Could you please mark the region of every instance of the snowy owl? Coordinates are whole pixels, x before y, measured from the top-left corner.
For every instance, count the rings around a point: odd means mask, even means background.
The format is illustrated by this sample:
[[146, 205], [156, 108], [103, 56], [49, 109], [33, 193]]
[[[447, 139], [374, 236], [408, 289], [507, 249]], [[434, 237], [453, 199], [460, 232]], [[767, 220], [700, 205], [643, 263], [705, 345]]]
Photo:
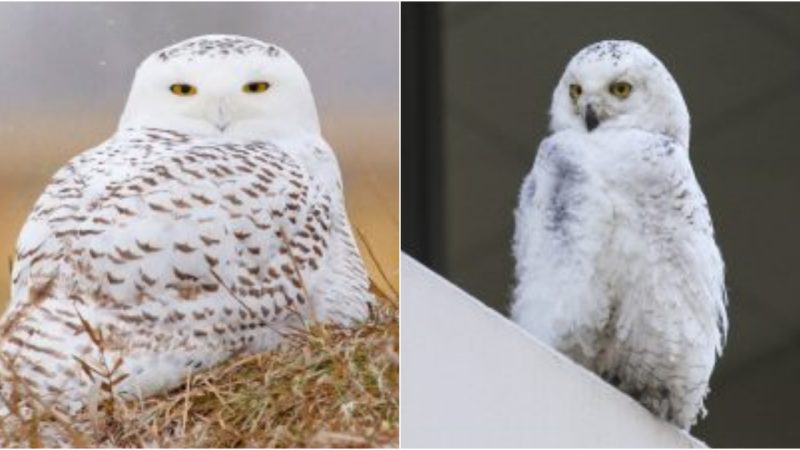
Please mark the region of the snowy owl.
[[322, 136], [312, 91], [303, 70], [287, 51], [274, 45], [239, 36], [209, 35], [190, 39], [151, 54], [139, 67], [116, 133], [105, 142], [75, 157], [56, 173], [34, 207], [18, 238], [10, 307], [0, 323], [0, 348], [6, 380], [13, 372], [38, 394], [72, 414], [108, 390], [101, 373], [112, 372], [113, 390], [124, 397], [143, 397], [179, 385], [188, 375], [234, 356], [276, 348], [286, 335], [315, 320], [350, 325], [367, 317], [373, 300], [368, 288], [368, 279], [346, 215], [340, 173], [335, 156]]
[[553, 93], [551, 113], [551, 135], [541, 142], [533, 168], [522, 184], [516, 218], [513, 252], [516, 262], [516, 282], [511, 309], [512, 318], [531, 333], [631, 395], [658, 416], [688, 430], [705, 411], [703, 404], [713, 366], [723, 347], [727, 331], [726, 297], [723, 260], [716, 244], [707, 202], [695, 177], [688, 155], [690, 123], [688, 111], [679, 88], [665, 66], [643, 46], [627, 41], [604, 41], [588, 46], [572, 58]]

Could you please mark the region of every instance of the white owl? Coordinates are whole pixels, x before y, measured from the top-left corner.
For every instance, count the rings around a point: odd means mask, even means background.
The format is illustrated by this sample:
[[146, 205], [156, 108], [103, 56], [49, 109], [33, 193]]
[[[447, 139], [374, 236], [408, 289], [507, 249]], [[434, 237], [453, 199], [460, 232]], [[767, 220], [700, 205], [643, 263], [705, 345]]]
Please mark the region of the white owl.
[[[8, 394], [8, 375], [13, 372], [39, 395], [72, 413], [101, 393], [102, 376], [93, 380], [87, 367], [113, 370], [116, 394], [141, 397], [179, 385], [193, 371], [205, 369], [233, 356], [275, 348], [285, 336], [314, 319], [348, 325], [367, 317], [372, 299], [367, 278], [346, 214], [339, 168], [333, 152], [322, 137], [314, 100], [305, 72], [286, 51], [274, 45], [239, 36], [211, 35], [193, 38], [154, 53], [140, 65], [117, 131], [108, 141], [77, 156], [57, 172], [36, 205], [19, 235], [10, 306], [0, 325], [0, 349], [4, 363], [4, 394]], [[85, 323], [97, 339], [102, 332], [104, 352], [100, 353]]]
[[525, 180], [519, 197], [513, 251], [516, 261], [516, 283], [511, 317], [531, 333], [630, 394], [657, 415], [687, 430], [705, 411], [703, 405], [715, 360], [721, 353], [728, 327], [723, 262], [715, 240], [707, 204], [689, 161], [689, 113], [678, 86], [663, 64], [644, 47], [629, 41], [604, 41], [588, 46], [572, 58], [554, 92], [551, 110], [551, 134], [541, 144], [532, 170]]

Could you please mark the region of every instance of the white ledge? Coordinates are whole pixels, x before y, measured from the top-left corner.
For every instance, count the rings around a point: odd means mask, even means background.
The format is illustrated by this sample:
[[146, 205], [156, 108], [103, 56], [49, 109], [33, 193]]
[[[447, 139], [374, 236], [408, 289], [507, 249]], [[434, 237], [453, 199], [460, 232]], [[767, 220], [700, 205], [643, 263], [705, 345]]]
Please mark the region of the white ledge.
[[402, 447], [698, 447], [705, 445], [673, 426], [658, 419], [633, 400], [572, 361], [541, 343], [510, 321], [403, 253], [401, 267], [402, 280], [401, 335], [401, 399]]

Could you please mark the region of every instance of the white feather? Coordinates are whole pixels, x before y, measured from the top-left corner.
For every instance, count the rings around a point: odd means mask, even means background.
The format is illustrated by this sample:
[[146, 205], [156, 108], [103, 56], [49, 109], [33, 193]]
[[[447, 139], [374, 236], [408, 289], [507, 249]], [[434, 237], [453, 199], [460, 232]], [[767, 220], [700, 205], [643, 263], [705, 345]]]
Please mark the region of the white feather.
[[[551, 113], [553, 134], [541, 143], [533, 169], [524, 182], [519, 199], [513, 248], [517, 279], [511, 316], [525, 329], [638, 398], [650, 411], [688, 429], [704, 411], [703, 402], [716, 358], [721, 352], [727, 327], [723, 261], [716, 244], [706, 201], [694, 174], [688, 155], [688, 113], [678, 87], [661, 63], [644, 48], [631, 42], [607, 41], [588, 47], [574, 57], [555, 91]], [[628, 99], [619, 99], [608, 93], [609, 84], [622, 80], [634, 86]], [[598, 127], [591, 131], [584, 121], [589, 103], [602, 116]], [[568, 95], [569, 84], [581, 84], [582, 96], [574, 101]]]
[[[77, 359], [98, 367], [124, 361], [114, 377], [127, 376], [114, 388], [118, 394], [144, 396], [179, 385], [191, 372], [209, 367], [234, 355], [273, 349], [307, 321], [320, 320], [348, 325], [367, 317], [371, 300], [367, 276], [346, 216], [340, 171], [332, 150], [321, 136], [313, 96], [303, 70], [286, 51], [276, 46], [237, 36], [200, 36], [156, 52], [141, 64], [118, 130], [108, 141], [75, 157], [58, 172], [37, 202], [19, 238], [11, 306], [1, 320], [0, 352], [35, 392], [71, 413], [99, 394], [98, 379], [87, 376]], [[105, 353], [101, 354], [82, 325], [84, 321], [105, 336]], [[195, 85], [195, 96], [176, 96], [169, 87], [176, 82]], [[262, 81], [270, 83], [266, 92], [254, 94], [242, 90], [245, 84]], [[10, 390], [8, 366], [0, 369], [2, 394]]]

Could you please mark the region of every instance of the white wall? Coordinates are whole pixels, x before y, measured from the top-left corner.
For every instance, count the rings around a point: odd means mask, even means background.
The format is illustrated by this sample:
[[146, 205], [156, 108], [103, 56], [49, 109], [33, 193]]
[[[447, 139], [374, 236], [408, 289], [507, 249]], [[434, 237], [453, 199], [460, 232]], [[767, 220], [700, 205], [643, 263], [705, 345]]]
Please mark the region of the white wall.
[[657, 419], [637, 403], [593, 374], [537, 341], [514, 324], [404, 254], [401, 263], [402, 288], [401, 332], [401, 446], [406, 447], [696, 447], [704, 445], [672, 426]]

